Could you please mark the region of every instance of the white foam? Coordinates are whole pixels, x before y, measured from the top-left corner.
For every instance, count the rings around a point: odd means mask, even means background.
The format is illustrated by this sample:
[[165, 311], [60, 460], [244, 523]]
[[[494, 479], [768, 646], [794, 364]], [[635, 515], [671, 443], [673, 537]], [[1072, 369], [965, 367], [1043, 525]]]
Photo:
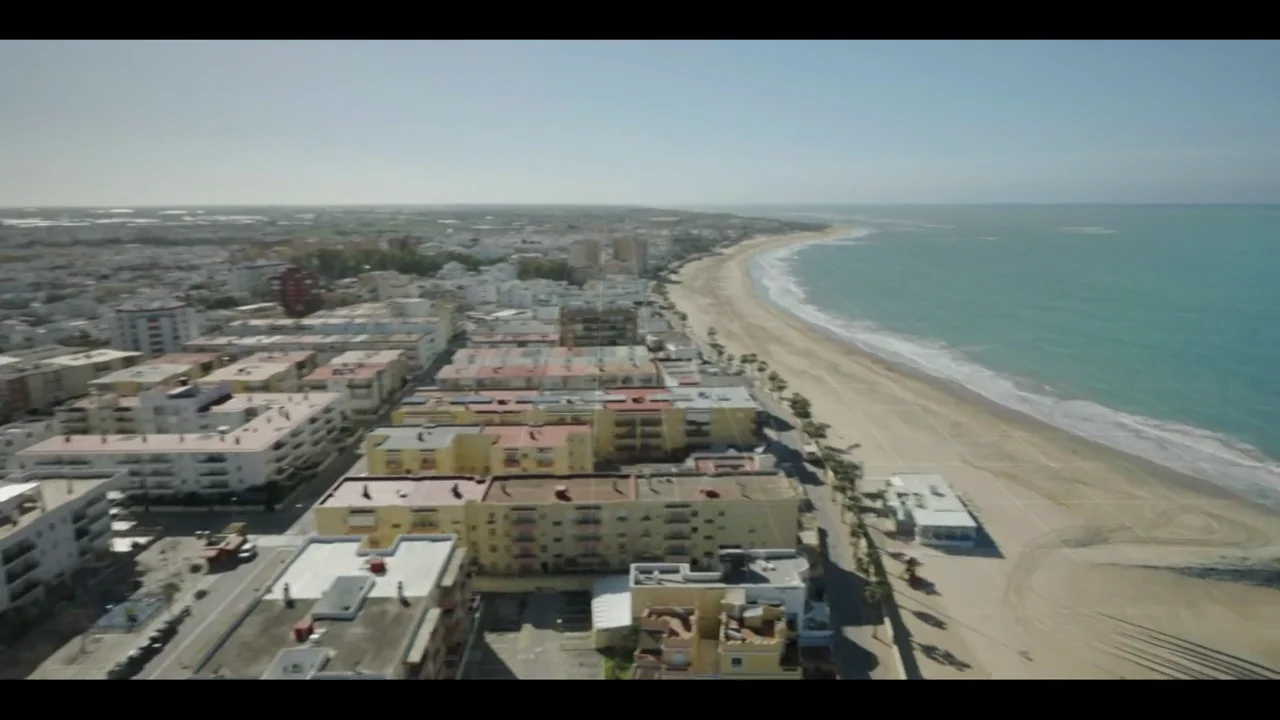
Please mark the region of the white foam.
[[857, 245], [872, 242], [862, 239], [876, 231], [862, 227], [846, 237], [792, 245], [757, 255], [752, 262], [752, 274], [768, 301], [797, 317], [867, 352], [964, 387], [988, 399], [1084, 437], [1212, 483], [1260, 504], [1280, 509], [1280, 464], [1264, 457], [1256, 449], [1215, 432], [1121, 412], [1090, 401], [1055, 397], [1051, 388], [1031, 390], [1013, 379], [978, 365], [944, 344], [887, 331], [870, 322], [836, 317], [809, 303], [804, 289], [795, 277], [793, 265], [797, 253], [809, 245]]

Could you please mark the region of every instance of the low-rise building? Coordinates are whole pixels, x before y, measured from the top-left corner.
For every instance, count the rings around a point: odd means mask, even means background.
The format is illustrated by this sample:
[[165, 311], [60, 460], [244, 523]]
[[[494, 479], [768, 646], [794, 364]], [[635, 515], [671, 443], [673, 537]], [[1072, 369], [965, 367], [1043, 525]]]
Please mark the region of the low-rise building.
[[7, 467], [9, 459], [19, 451], [56, 435], [58, 429], [54, 419], [39, 419], [21, 420], [0, 426], [0, 471]]
[[454, 535], [404, 535], [380, 549], [368, 546], [358, 538], [312, 537], [258, 599], [241, 612], [226, 635], [197, 663], [196, 678], [292, 680], [315, 679], [453, 679], [457, 676], [459, 658], [471, 623], [468, 614], [469, 579], [467, 550]]
[[0, 417], [0, 421], [35, 412], [46, 412], [68, 399], [88, 394], [90, 382], [101, 375], [136, 365], [142, 357], [140, 353], [104, 349], [84, 351], [60, 346], [48, 346], [0, 356]]
[[[344, 427], [343, 397], [334, 393], [266, 394], [232, 396], [224, 390], [208, 392], [195, 385], [169, 391], [192, 396], [170, 399], [190, 401], [194, 398], [196, 418], [210, 397], [223, 412], [217, 421], [242, 416], [246, 422], [236, 428], [229, 424], [201, 432], [134, 433], [81, 435], [69, 434], [49, 439], [16, 453], [10, 463], [18, 469], [53, 467], [98, 468], [128, 468], [128, 492], [153, 504], [183, 504], [187, 502], [215, 502], [232, 496], [248, 502], [271, 497], [275, 489], [286, 486], [334, 455]], [[139, 398], [120, 398], [121, 403], [129, 399], [142, 408]]]
[[302, 386], [302, 378], [316, 367], [316, 356], [314, 352], [261, 352], [210, 373], [204, 378], [207, 383], [229, 383], [235, 393], [286, 393], [299, 391]]
[[521, 473], [563, 475], [592, 472], [595, 462], [591, 428], [586, 425], [563, 424], [546, 426], [525, 425], [384, 427], [371, 430], [365, 440], [369, 472], [383, 475], [431, 473], [480, 475]]
[[899, 535], [916, 538], [920, 544], [942, 546], [973, 547], [979, 539], [979, 526], [967, 507], [942, 476], [929, 474], [902, 474], [892, 476], [888, 481], [885, 494], [885, 505]]
[[469, 348], [456, 352], [451, 363], [437, 372], [436, 383], [442, 390], [520, 389], [531, 390], [598, 389], [628, 387], [661, 387], [661, 377], [658, 367], [644, 346], [616, 346], [612, 347], [504, 348], [483, 349]]
[[587, 423], [594, 431], [596, 456], [603, 459], [616, 459], [634, 462], [678, 456], [719, 446], [741, 446], [754, 444], [762, 438], [762, 417], [759, 405], [747, 388], [627, 388], [598, 391], [449, 391], [426, 388], [405, 399], [391, 415], [394, 425], [457, 424], [532, 424]]
[[364, 476], [343, 478], [314, 508], [318, 534], [367, 536], [374, 546], [385, 546], [404, 533], [456, 532], [474, 553], [481, 572], [494, 575], [526, 575], [623, 571], [636, 561], [688, 563], [692, 568], [715, 564], [716, 554], [722, 547], [762, 548], [795, 547], [803, 493], [793, 480], [775, 472], [710, 476], [690, 474], [655, 477], [618, 474], [589, 474], [569, 476]]
[[46, 599], [46, 592], [52, 584], [70, 581], [75, 570], [87, 562], [103, 558], [109, 551], [111, 524], [106, 493], [122, 489], [127, 473], [118, 469], [80, 471], [58, 469], [49, 471], [25, 472], [10, 476], [0, 483], [0, 563], [4, 572], [0, 577], [0, 623], [20, 623], [37, 612]]
[[405, 352], [407, 362], [414, 371], [424, 370], [434, 363], [446, 346], [435, 336], [423, 334], [399, 334], [381, 335], [366, 334], [362, 335], [270, 335], [248, 336], [206, 336], [187, 343], [184, 347], [191, 352], [209, 352], [235, 357], [242, 357], [259, 352], [316, 352], [318, 362], [325, 363], [346, 352], [363, 352], [387, 350], [400, 350]]
[[303, 383], [308, 389], [342, 393], [345, 397], [348, 412], [354, 422], [367, 423], [377, 418], [387, 404], [403, 389], [408, 377], [408, 365], [403, 351], [385, 351], [349, 352], [338, 356], [327, 364], [320, 367], [305, 378]]

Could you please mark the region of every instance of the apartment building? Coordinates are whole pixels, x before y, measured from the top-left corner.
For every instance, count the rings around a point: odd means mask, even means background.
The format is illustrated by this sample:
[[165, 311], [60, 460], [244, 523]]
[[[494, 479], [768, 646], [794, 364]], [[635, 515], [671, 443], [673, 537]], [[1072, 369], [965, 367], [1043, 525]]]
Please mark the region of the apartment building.
[[238, 357], [258, 352], [316, 352], [318, 362], [325, 363], [346, 352], [365, 352], [385, 350], [403, 350], [411, 369], [417, 372], [430, 367], [445, 348], [436, 336], [421, 334], [396, 334], [392, 335], [312, 335], [210, 336], [196, 339], [185, 346], [189, 352], [206, 352]]
[[76, 570], [87, 562], [104, 557], [109, 551], [111, 523], [106, 493], [122, 489], [127, 477], [123, 470], [113, 469], [81, 471], [59, 469], [48, 471], [32, 471], [12, 475], [0, 482], [0, 562], [3, 566], [3, 575], [0, 579], [0, 627], [17, 625], [40, 610], [46, 601], [46, 592], [51, 584], [68, 581]]
[[57, 427], [55, 421], [50, 419], [30, 419], [18, 421], [0, 426], [0, 473], [7, 466], [10, 458], [19, 451], [49, 438], [57, 434]]
[[805, 552], [792, 547], [777, 549], [723, 549], [717, 553], [715, 565], [700, 571], [681, 563], [643, 563], [630, 566], [629, 585], [632, 618], [641, 631], [635, 666], [636, 678], [796, 679], [800, 672], [800, 648], [829, 646], [834, 636], [826, 604], [813, 599], [810, 580], [811, 565]]
[[285, 268], [278, 274], [268, 279], [268, 295], [273, 297], [290, 317], [304, 317], [323, 308], [323, 283], [321, 278], [314, 273], [292, 266]]
[[568, 263], [572, 269], [591, 269], [598, 268], [601, 262], [601, 244], [599, 240], [591, 238], [585, 238], [574, 241], [569, 247]]
[[210, 384], [228, 383], [234, 393], [286, 393], [299, 391], [303, 385], [302, 378], [317, 368], [316, 353], [307, 351], [289, 352], [260, 352], [227, 366], [217, 369], [205, 376], [205, 382]]
[[431, 473], [481, 475], [519, 473], [561, 475], [591, 472], [596, 465], [590, 426], [562, 424], [550, 426], [505, 425], [491, 426], [449, 426], [385, 427], [371, 430], [365, 440], [366, 456], [370, 473], [385, 475]]
[[468, 628], [469, 564], [467, 550], [454, 535], [405, 535], [380, 549], [367, 546], [358, 538], [314, 537], [302, 548], [256, 600], [239, 612], [230, 629], [196, 664], [195, 678], [290, 680], [435, 680], [456, 678]]
[[526, 390], [594, 390], [623, 387], [661, 387], [661, 377], [659, 368], [643, 345], [620, 347], [463, 349], [455, 353], [451, 364], [440, 369], [436, 376], [436, 385], [443, 390], [476, 390], [499, 389]]
[[151, 357], [179, 351], [184, 343], [200, 336], [202, 324], [200, 313], [185, 302], [174, 300], [160, 300], [148, 302], [124, 304], [114, 309], [107, 319], [108, 332], [113, 348], [144, 354]]
[[567, 347], [633, 346], [641, 344], [637, 307], [632, 303], [602, 299], [598, 301], [578, 301], [561, 305], [559, 317], [560, 345]]
[[106, 349], [85, 351], [59, 346], [46, 347], [0, 356], [0, 421], [35, 412], [46, 412], [67, 399], [87, 394], [90, 382], [101, 375], [136, 365], [142, 356], [138, 353]]
[[359, 423], [369, 423], [376, 419], [386, 405], [403, 389], [408, 377], [408, 365], [403, 351], [346, 352], [308, 375], [303, 382], [304, 386], [311, 390], [335, 392], [345, 395], [347, 412], [353, 421]]
[[288, 263], [280, 261], [258, 260], [238, 265], [232, 268], [228, 288], [232, 294], [242, 297], [258, 298], [267, 296], [270, 291], [270, 280], [283, 272], [289, 267]]
[[88, 385], [92, 392], [101, 394], [134, 395], [156, 387], [166, 387], [197, 380], [214, 371], [220, 364], [220, 356], [209, 354], [189, 355], [173, 354], [155, 358], [138, 365], [111, 372], [90, 381]]
[[314, 508], [318, 534], [327, 535], [363, 535], [374, 546], [384, 546], [405, 533], [455, 532], [471, 549], [482, 572], [494, 575], [522, 575], [605, 572], [625, 569], [637, 561], [686, 563], [696, 568], [715, 561], [717, 550], [731, 546], [752, 549], [796, 546], [802, 491], [793, 480], [773, 472], [709, 476], [693, 473], [648, 477], [625, 474], [586, 474], [566, 476], [368, 476], [343, 478]]
[[719, 446], [753, 445], [763, 437], [760, 407], [747, 388], [724, 388], [630, 388], [599, 391], [446, 391], [425, 388], [409, 397], [392, 413], [392, 424], [399, 426], [432, 424], [475, 425], [586, 423], [593, 428], [596, 456], [602, 459], [627, 459], [633, 461], [678, 456]]
[[[189, 386], [168, 391], [166, 400], [179, 400], [195, 417], [171, 417], [153, 412], [150, 421], [141, 409], [154, 391], [132, 398], [116, 398], [121, 405], [138, 416], [133, 432], [110, 434], [68, 434], [46, 440], [16, 453], [10, 463], [16, 470], [51, 467], [98, 468], [128, 468], [127, 491], [136, 496], [146, 495], [153, 504], [183, 504], [234, 495], [243, 499], [268, 494], [269, 488], [295, 481], [299, 473], [319, 466], [334, 454], [344, 423], [343, 398], [335, 393], [268, 394], [230, 396], [222, 385], [218, 390]], [[144, 432], [144, 423], [161, 423], [170, 432]], [[191, 427], [186, 423], [195, 423], [197, 431], [173, 432], [174, 427]], [[76, 428], [96, 426], [88, 419]], [[244, 418], [238, 427], [231, 423]]]
[[209, 432], [221, 427], [239, 427], [250, 419], [257, 406], [241, 397], [234, 402], [230, 383], [194, 383], [179, 382], [170, 385], [158, 386], [133, 395], [106, 393], [92, 395], [65, 403], [55, 410], [54, 424], [58, 435], [70, 435], [196, 433]]
[[648, 242], [645, 238], [629, 237], [619, 237], [612, 240], [612, 254], [614, 260], [626, 266], [633, 272], [637, 274], [643, 274], [649, 266], [649, 253]]

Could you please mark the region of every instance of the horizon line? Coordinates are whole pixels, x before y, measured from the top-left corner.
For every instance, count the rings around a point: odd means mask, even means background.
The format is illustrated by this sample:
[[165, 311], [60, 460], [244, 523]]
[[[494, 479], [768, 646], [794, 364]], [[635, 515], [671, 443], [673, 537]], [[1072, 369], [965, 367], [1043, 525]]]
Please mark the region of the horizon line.
[[1280, 205], [1280, 200], [1272, 201], [1156, 201], [1134, 202], [1105, 201], [965, 202], [866, 202], [844, 203], [822, 202], [744, 203], [727, 202], [670, 204], [562, 202], [479, 202], [445, 203], [355, 202], [329, 203], [231, 203], [203, 204], [199, 203], [70, 205], [50, 204], [29, 204], [0, 207], [0, 212], [43, 210], [96, 210], [248, 208], [419, 208], [423, 209], [488, 208], [584, 208], [646, 210], [673, 210], [689, 212], [701, 212], [693, 208], [773, 208], [862, 207], [1079, 207], [1086, 206], [1119, 207], [1256, 206]]

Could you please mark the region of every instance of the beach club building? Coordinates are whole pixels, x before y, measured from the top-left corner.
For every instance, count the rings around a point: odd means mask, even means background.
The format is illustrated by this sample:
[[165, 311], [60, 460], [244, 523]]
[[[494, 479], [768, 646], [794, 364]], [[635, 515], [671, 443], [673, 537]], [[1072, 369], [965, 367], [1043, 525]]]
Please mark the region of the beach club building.
[[967, 508], [944, 478], [938, 475], [905, 474], [890, 477], [886, 488], [885, 505], [899, 535], [914, 536], [920, 544], [948, 547], [973, 547], [978, 540], [978, 524]]

